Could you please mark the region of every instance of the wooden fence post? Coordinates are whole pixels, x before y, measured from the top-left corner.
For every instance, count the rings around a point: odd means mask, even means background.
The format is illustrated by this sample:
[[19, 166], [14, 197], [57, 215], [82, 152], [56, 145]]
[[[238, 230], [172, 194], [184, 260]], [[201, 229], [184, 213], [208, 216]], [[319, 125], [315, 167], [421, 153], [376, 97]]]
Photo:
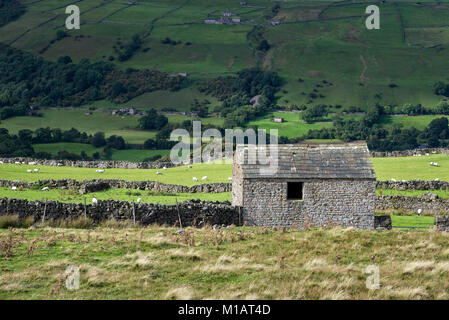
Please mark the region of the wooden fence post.
[[47, 197], [45, 200], [44, 210], [42, 219], [42, 223], [46, 222], [45, 221], [46, 212], [47, 206]]
[[175, 201], [176, 200], [177, 211], [178, 213], [178, 217], [180, 225], [181, 230], [182, 228], [182, 223], [180, 213], [178, 202], [176, 197]]
[[133, 201], [132, 203], [133, 214], [133, 218], [134, 226], [136, 223], [135, 208], [135, 204]]
[[86, 197], [84, 197], [84, 217], [87, 218], [87, 208], [86, 201]]

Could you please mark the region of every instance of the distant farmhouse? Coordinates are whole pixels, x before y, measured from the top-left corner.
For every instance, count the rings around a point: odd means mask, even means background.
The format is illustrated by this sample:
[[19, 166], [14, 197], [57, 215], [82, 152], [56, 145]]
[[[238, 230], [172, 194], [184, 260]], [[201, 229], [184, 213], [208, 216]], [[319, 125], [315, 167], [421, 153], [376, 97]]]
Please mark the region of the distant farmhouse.
[[278, 169], [274, 174], [268, 175], [263, 170], [268, 168], [268, 165], [257, 162], [253, 164], [248, 163], [248, 146], [238, 145], [236, 151], [233, 162], [232, 193], [232, 204], [241, 207], [243, 220], [250, 225], [254, 225], [274, 227], [278, 226], [285, 227], [297, 226], [301, 228], [305, 227], [337, 225], [342, 226], [351, 226], [363, 229], [374, 229], [374, 219], [376, 177], [366, 143], [357, 142], [338, 144], [312, 144], [278, 145]]
[[274, 122], [279, 123], [283, 123], [284, 121], [285, 120], [281, 117], [275, 117], [273, 120]]
[[222, 11], [222, 16], [220, 17], [215, 18], [211, 17], [207, 17], [204, 21], [205, 24], [240, 24], [241, 22], [241, 18], [234, 15], [235, 14], [231, 11]]

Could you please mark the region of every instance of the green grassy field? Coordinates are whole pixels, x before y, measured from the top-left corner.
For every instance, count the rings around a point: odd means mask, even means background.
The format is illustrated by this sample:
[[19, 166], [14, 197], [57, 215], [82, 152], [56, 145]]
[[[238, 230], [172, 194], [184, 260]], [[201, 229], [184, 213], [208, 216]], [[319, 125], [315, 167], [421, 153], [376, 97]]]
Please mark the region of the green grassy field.
[[206, 201], [231, 201], [231, 192], [217, 193], [199, 193], [161, 194], [148, 191], [129, 189], [111, 189], [103, 191], [91, 193], [84, 195], [80, 195], [77, 190], [71, 190], [53, 189], [46, 191], [27, 189], [13, 191], [9, 188], [0, 188], [0, 197], [23, 199], [31, 201], [43, 201], [50, 200], [68, 203], [82, 203], [86, 200], [89, 204], [94, 197], [99, 200], [107, 200], [111, 199], [115, 200], [135, 202], [140, 197], [144, 203], [175, 204], [176, 201], [181, 202], [186, 200], [195, 199]]
[[[157, 181], [168, 184], [174, 184], [190, 186], [197, 184], [205, 183], [228, 182], [228, 177], [232, 176], [230, 164], [194, 164], [190, 169], [186, 166], [175, 167], [165, 170], [147, 169], [105, 169], [105, 173], [97, 173], [95, 168], [90, 168], [43, 166], [32, 166], [26, 165], [4, 164], [0, 165], [0, 179], [9, 180], [34, 181], [49, 179], [70, 179], [81, 180], [104, 179], [121, 179], [131, 181], [142, 181], [146, 180], [153, 181]], [[32, 169], [39, 168], [39, 173], [27, 173], [26, 169]], [[200, 179], [205, 176], [209, 177], [204, 182]], [[199, 181], [195, 182], [191, 179], [196, 176]], [[161, 171], [163, 175], [157, 175], [156, 171]]]
[[[187, 228], [186, 233], [179, 235], [174, 234], [177, 229], [168, 227], [122, 228], [101, 226], [91, 230], [54, 228], [0, 230], [0, 242], [7, 244], [7, 238], [13, 239], [14, 246], [8, 251], [8, 259], [4, 259], [6, 252], [0, 252], [0, 299], [449, 299], [448, 284], [444, 280], [449, 270], [447, 242], [447, 234], [427, 230], [403, 231], [373, 231], [335, 228], [313, 230], [269, 230], [262, 228], [236, 228], [228, 230], [195, 229]], [[68, 290], [65, 286], [65, 272], [69, 265], [78, 266], [80, 273], [80, 285], [78, 290]], [[366, 286], [367, 277], [366, 268], [372, 264], [378, 265], [380, 273], [380, 289], [370, 291]]]
[[[43, 117], [19, 116], [0, 121], [0, 127], [8, 129], [10, 133], [16, 133], [24, 128], [32, 130], [49, 127], [52, 128], [59, 128], [63, 130], [68, 130], [74, 127], [81, 132], [92, 134], [99, 131], [104, 131], [107, 137], [113, 135], [118, 135], [123, 137], [127, 143], [136, 144], [143, 144], [147, 139], [155, 137], [156, 131], [145, 131], [137, 129], [139, 116], [125, 116], [111, 115], [108, 111], [102, 110], [89, 111], [91, 115], [86, 115], [87, 110], [71, 110], [50, 109], [42, 111]], [[205, 124], [222, 125], [225, 119], [213, 117], [197, 119], [181, 115], [167, 115], [169, 122], [179, 124], [186, 120], [199, 120]]]
[[[43, 166], [35, 166], [8, 164], [4, 164], [0, 165], [0, 179], [11, 180], [36, 181], [47, 179], [65, 179], [88, 180], [102, 178], [106, 179], [145, 180], [159, 181], [164, 183], [186, 185], [194, 185], [192, 178], [197, 177], [201, 182], [200, 178], [204, 176], [208, 176], [207, 182], [228, 182], [227, 178], [232, 175], [231, 168], [231, 164], [212, 164], [205, 163], [201, 164], [195, 164], [190, 170], [185, 166], [170, 168], [161, 175], [156, 175], [156, 169], [108, 169], [102, 174], [98, 173], [92, 168], [61, 167]], [[429, 156], [416, 157], [372, 158], [378, 180], [414, 180], [418, 179], [425, 180], [433, 180], [438, 178], [442, 181], [449, 181], [449, 170], [444, 169], [449, 166], [449, 155], [433, 154]], [[38, 174], [31, 174], [26, 172], [27, 168], [41, 168]], [[439, 167], [434, 167], [429, 165], [430, 161], [439, 162]]]
[[409, 227], [418, 228], [432, 228], [434, 224], [434, 217], [432, 216], [425, 216], [411, 215], [407, 216], [391, 215], [392, 222], [392, 226], [395, 228], [411, 228]]
[[[35, 152], [47, 152], [51, 154], [56, 155], [60, 150], [65, 150], [71, 153], [80, 154], [83, 150], [87, 155], [92, 156], [93, 153], [97, 152], [101, 153], [103, 149], [101, 148], [96, 148], [91, 145], [87, 144], [75, 143], [54, 143], [50, 144], [37, 144], [33, 145]], [[135, 149], [116, 150], [114, 149], [112, 153], [111, 160], [115, 160], [137, 162], [141, 162], [150, 157], [157, 156], [155, 155], [165, 156], [170, 154], [170, 150], [143, 150]]]
[[[442, 181], [449, 181], [449, 155], [438, 154], [434, 155], [433, 154], [429, 156], [413, 157], [399, 157], [377, 158], [372, 158], [376, 174], [378, 180], [388, 180], [395, 179], [399, 181], [402, 180], [414, 180], [418, 179], [425, 180], [433, 180], [437, 178]], [[439, 167], [430, 166], [428, 162], [438, 162]]]
[[[119, 68], [155, 68], [172, 73], [188, 72], [191, 79], [207, 78], [223, 72], [235, 72], [247, 67], [258, 66], [279, 72], [286, 81], [279, 95], [281, 105], [298, 104], [310, 104], [308, 95], [324, 78], [334, 85], [319, 88], [320, 97], [312, 103], [341, 104], [345, 106], [357, 105], [363, 108], [378, 101], [380, 95], [382, 104], [421, 103], [426, 106], [434, 106], [440, 99], [432, 93], [432, 84], [445, 78], [449, 63], [447, 59], [449, 5], [422, 0], [419, 4], [404, 1], [400, 3], [377, 3], [382, 14], [381, 30], [366, 30], [364, 12], [370, 1], [360, 1], [332, 6], [333, 0], [323, 1], [279, 2], [281, 7], [276, 16], [272, 15], [273, 2], [268, 0], [252, 0], [247, 3], [260, 8], [240, 7], [238, 2], [197, 0], [187, 1], [141, 1], [136, 5], [128, 5], [122, 1], [83, 0], [76, 3], [81, 9], [82, 29], [69, 32], [71, 36], [55, 42], [40, 56], [54, 61], [61, 55], [70, 55], [75, 62], [85, 57], [95, 61], [108, 61], [109, 56], [117, 56], [113, 47], [128, 42], [136, 32], [144, 38], [142, 49], [126, 62], [115, 62]], [[0, 41], [38, 55], [56, 36], [56, 30], [63, 28], [66, 15], [63, 7], [70, 1], [43, 0], [39, 1], [24, 1], [27, 11], [23, 16], [1, 28]], [[185, 92], [168, 99], [158, 92], [135, 100], [140, 106], [185, 108], [192, 98], [202, 96], [196, 92]], [[262, 57], [255, 55], [247, 36], [255, 25], [264, 25], [263, 36], [272, 46]], [[202, 22], [209, 15], [219, 18], [221, 10], [231, 10], [243, 20], [240, 25], [207, 25]], [[183, 43], [174, 46], [160, 43], [167, 37]], [[279, 20], [282, 24], [272, 27], [270, 20]], [[394, 83], [399, 86], [391, 90], [389, 83]], [[299, 83], [297, 78], [302, 78], [304, 82]]]

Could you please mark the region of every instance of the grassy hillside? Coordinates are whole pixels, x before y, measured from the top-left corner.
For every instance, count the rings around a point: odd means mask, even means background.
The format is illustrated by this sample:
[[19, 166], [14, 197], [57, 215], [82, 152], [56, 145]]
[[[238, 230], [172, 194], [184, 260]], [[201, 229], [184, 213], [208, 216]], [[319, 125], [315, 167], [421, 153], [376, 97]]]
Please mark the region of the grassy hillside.
[[[432, 84], [439, 80], [446, 80], [447, 58], [449, 6], [447, 2], [422, 1], [417, 3], [406, 1], [379, 3], [381, 15], [381, 30], [367, 30], [365, 26], [365, 8], [373, 1], [331, 1], [279, 2], [280, 8], [276, 13], [272, 10], [274, 3], [268, 0], [248, 0], [248, 7], [240, 7], [239, 2], [196, 0], [153, 1], [141, 0], [135, 6], [119, 0], [83, 0], [76, 3], [80, 8], [82, 25], [80, 30], [70, 32], [70, 36], [55, 42], [56, 30], [62, 30], [66, 16], [64, 9], [72, 1], [45, 0], [41, 1], [21, 0], [27, 10], [25, 14], [1, 28], [0, 41], [54, 61], [61, 55], [70, 55], [75, 62], [87, 57], [92, 61], [108, 61], [111, 56], [120, 68], [155, 68], [172, 73], [188, 72], [191, 79], [209, 78], [224, 72], [235, 72], [247, 67], [258, 66], [279, 72], [286, 81], [279, 100], [281, 105], [309, 103], [308, 95], [319, 81], [325, 79], [333, 84], [318, 90], [323, 97], [313, 100], [320, 103], [365, 106], [379, 101], [384, 104], [422, 103], [427, 106], [434, 106], [439, 98], [432, 93]], [[135, 33], [143, 38], [142, 48], [127, 62], [117, 62], [117, 51], [128, 42]], [[222, 10], [230, 10], [242, 19], [240, 25], [207, 25], [202, 22], [207, 17], [219, 19]], [[272, 47], [264, 54], [254, 54], [257, 40], [266, 39]], [[181, 43], [174, 45], [160, 43], [167, 37]], [[253, 29], [256, 25], [261, 27], [260, 37], [254, 37]], [[271, 20], [279, 20], [281, 25], [271, 26]], [[176, 107], [183, 108], [177, 100]], [[390, 89], [392, 83], [399, 86]]]
[[[91, 230], [53, 228], [0, 230], [0, 240], [5, 242], [11, 236], [15, 244], [8, 259], [0, 259], [0, 299], [360, 299], [448, 299], [447, 282], [443, 281], [449, 269], [448, 264], [447, 235], [430, 231], [372, 231], [336, 228], [313, 230], [269, 230], [262, 228], [236, 228], [228, 230], [194, 229], [188, 228], [183, 235], [175, 235], [176, 228], [158, 227], [117, 229], [108, 227], [102, 227]], [[64, 273], [69, 264], [80, 268], [80, 290], [67, 290], [64, 285]], [[380, 273], [380, 288], [376, 290], [366, 289], [366, 267], [372, 264], [378, 266]]]

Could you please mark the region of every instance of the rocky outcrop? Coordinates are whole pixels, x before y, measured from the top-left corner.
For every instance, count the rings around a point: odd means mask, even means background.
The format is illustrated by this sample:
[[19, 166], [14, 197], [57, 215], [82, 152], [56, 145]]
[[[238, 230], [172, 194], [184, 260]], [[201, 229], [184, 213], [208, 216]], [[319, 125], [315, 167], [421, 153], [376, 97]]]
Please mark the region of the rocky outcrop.
[[133, 220], [145, 224], [175, 225], [184, 227], [189, 226], [220, 225], [239, 225], [240, 221], [239, 210], [228, 202], [205, 202], [193, 200], [180, 203], [177, 205], [166, 205], [145, 203], [135, 204], [131, 202], [107, 200], [108, 201], [100, 201], [95, 205], [87, 205], [72, 203], [64, 203], [53, 201], [42, 202], [40, 201], [29, 201], [21, 199], [14, 199], [2, 198], [0, 201], [0, 215], [17, 214], [22, 218], [33, 216], [35, 221], [41, 221], [45, 214], [45, 220], [53, 219], [55, 220], [76, 218], [84, 215], [96, 221], [101, 221], [110, 219], [121, 220]]
[[111, 188], [118, 188], [144, 190], [152, 191], [158, 193], [207, 193], [230, 192], [232, 187], [231, 183], [218, 183], [202, 184], [191, 186], [189, 186], [166, 184], [154, 181], [131, 181], [112, 179], [102, 179], [79, 181], [71, 179], [57, 180], [48, 180], [40, 180], [36, 182], [13, 181], [7, 180], [0, 180], [0, 187], [34, 188], [38, 186], [46, 186], [52, 189], [60, 188], [77, 189], [81, 195], [92, 192], [96, 192]]

